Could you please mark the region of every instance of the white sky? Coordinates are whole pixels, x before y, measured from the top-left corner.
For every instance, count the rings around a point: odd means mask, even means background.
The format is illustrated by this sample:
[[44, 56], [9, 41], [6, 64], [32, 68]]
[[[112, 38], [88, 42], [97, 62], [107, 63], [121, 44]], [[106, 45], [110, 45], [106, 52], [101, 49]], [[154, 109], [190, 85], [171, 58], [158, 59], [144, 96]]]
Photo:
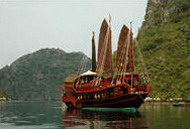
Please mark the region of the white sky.
[[147, 2], [147, 0], [0, 0], [0, 68], [10, 64], [17, 59], [22, 56], [38, 50], [44, 48], [58, 48], [62, 49], [67, 52], [79, 51], [83, 52], [89, 56], [91, 56], [91, 41], [92, 31], [95, 31], [96, 39], [97, 44], [100, 27], [103, 20], [105, 18], [110, 14], [112, 18], [111, 22], [113, 34], [112, 40], [113, 44], [113, 51], [116, 51], [116, 46], [121, 28], [125, 23], [128, 27], [131, 21], [132, 22], [133, 30], [135, 37], [138, 30], [141, 26], [145, 13]]

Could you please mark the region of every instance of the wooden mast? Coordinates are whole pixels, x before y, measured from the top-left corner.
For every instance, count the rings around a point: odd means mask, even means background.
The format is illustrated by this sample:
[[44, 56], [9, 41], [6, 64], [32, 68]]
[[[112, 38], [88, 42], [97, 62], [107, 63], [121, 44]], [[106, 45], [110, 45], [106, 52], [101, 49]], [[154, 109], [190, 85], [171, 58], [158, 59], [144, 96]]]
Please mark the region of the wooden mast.
[[134, 55], [133, 42], [133, 34], [131, 29], [129, 33], [130, 35], [129, 39], [130, 37], [129, 42], [130, 40], [129, 47], [128, 61], [127, 71], [125, 72], [132, 73], [134, 72]]
[[96, 54], [95, 41], [95, 33], [93, 31], [92, 42], [92, 72], [95, 72], [96, 70]]

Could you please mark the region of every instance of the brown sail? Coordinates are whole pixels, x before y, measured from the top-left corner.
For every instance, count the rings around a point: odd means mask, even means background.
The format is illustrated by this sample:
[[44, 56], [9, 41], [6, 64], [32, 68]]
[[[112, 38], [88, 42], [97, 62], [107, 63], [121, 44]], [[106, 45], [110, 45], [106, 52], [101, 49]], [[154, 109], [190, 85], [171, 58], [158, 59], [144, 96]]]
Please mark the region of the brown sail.
[[100, 31], [99, 37], [98, 50], [98, 57], [97, 66], [96, 70], [100, 75], [106, 72], [112, 71], [112, 55], [111, 38], [111, 29], [107, 21], [104, 19], [102, 23], [102, 25]]
[[122, 29], [121, 30], [119, 38], [117, 51], [116, 64], [116, 73], [118, 74], [122, 74], [132, 72], [134, 72], [134, 68], [133, 53], [132, 35], [132, 33], [128, 28], [127, 26], [123, 25]]
[[129, 39], [130, 37], [129, 42], [129, 48], [128, 59], [128, 63], [126, 71], [127, 73], [131, 73], [134, 72], [134, 56], [133, 43], [133, 34], [131, 30], [130, 29], [129, 36], [130, 34]]
[[127, 28], [124, 24], [121, 30], [118, 42], [117, 52], [116, 61], [116, 72], [117, 74], [121, 74], [123, 69], [125, 68], [126, 57], [127, 53], [126, 54], [127, 49], [128, 33], [129, 31], [128, 26]]

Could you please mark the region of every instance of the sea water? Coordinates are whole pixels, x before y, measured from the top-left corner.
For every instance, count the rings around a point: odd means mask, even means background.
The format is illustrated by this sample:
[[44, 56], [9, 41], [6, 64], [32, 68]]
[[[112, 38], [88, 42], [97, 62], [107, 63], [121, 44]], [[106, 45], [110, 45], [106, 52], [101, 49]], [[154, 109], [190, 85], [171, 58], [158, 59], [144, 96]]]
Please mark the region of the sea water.
[[146, 103], [141, 106], [138, 110], [134, 110], [120, 109], [122, 110], [109, 109], [93, 108], [89, 109], [89, 108], [73, 110], [71, 109], [67, 109], [63, 107], [61, 102], [49, 101], [40, 101], [34, 102], [36, 101], [28, 102], [4, 102], [0, 101], [0, 129], [190, 129], [190, 107], [173, 107], [173, 105], [169, 103]]

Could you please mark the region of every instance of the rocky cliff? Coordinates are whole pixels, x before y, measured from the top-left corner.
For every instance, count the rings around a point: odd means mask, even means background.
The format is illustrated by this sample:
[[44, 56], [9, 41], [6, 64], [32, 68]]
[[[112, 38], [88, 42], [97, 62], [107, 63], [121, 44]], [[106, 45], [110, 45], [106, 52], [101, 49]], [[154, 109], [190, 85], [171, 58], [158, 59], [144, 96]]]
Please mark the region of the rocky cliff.
[[137, 38], [139, 42], [145, 61], [149, 73], [151, 78], [153, 87], [152, 91], [151, 96], [156, 97], [166, 98], [175, 97], [190, 97], [190, 0], [149, 0], [146, 12], [145, 19], [142, 26], [139, 31], [138, 37]]
[[63, 81], [66, 76], [70, 74], [76, 74], [78, 71], [83, 57], [85, 57], [89, 63], [88, 64], [86, 69], [89, 69], [90, 63], [90, 59], [80, 52], [77, 52], [67, 53], [62, 50], [58, 49], [42, 49], [38, 51], [24, 56], [23, 56], [14, 62], [9, 66], [7, 66], [0, 70], [0, 88], [4, 89], [8, 95], [10, 97], [14, 99], [31, 100], [54, 99], [61, 99], [61, 92], [59, 86], [63, 85]]

